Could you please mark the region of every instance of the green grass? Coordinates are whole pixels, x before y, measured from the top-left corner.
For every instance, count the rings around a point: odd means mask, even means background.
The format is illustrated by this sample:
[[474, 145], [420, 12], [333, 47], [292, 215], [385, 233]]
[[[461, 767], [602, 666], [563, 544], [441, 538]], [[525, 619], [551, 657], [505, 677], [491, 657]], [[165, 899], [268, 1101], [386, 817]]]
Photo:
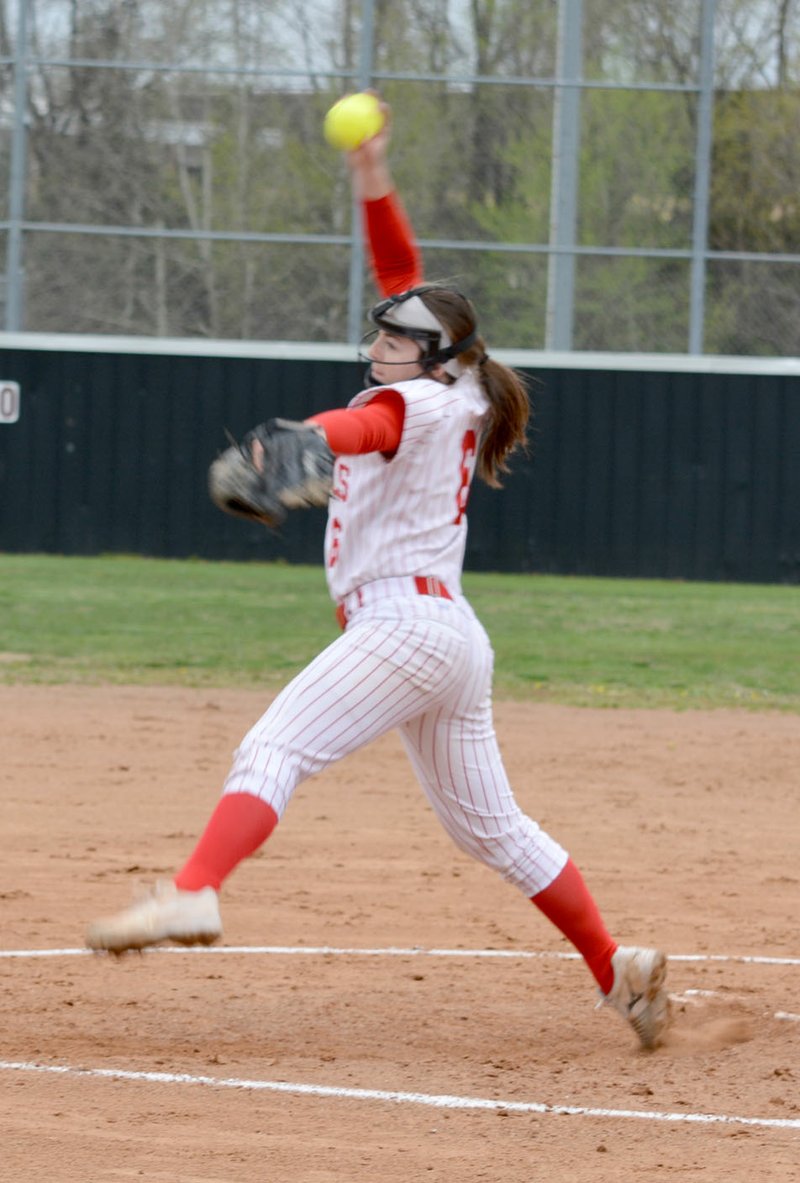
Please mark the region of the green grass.
[[[57, 556], [0, 555], [0, 683], [108, 683], [278, 687], [338, 634], [321, 567], [144, 559], [136, 557], [69, 558]], [[469, 574], [464, 587], [490, 635], [496, 652], [496, 696], [569, 704], [618, 707], [734, 707], [800, 712], [800, 591], [793, 587], [710, 584], [515, 575]]]

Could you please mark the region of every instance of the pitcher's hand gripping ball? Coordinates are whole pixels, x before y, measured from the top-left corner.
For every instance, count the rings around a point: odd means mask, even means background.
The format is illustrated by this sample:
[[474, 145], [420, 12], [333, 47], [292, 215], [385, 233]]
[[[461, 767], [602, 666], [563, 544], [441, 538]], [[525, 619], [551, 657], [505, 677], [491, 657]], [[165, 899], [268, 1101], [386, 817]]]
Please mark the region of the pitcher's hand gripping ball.
[[323, 128], [326, 139], [334, 147], [343, 151], [351, 151], [379, 132], [384, 123], [384, 116], [377, 98], [372, 94], [361, 92], [345, 96], [332, 106], [325, 116]]
[[209, 491], [212, 501], [224, 512], [260, 522], [274, 530], [284, 522], [288, 510], [326, 505], [331, 491], [334, 458], [323, 435], [315, 428], [299, 422], [277, 418], [260, 424], [227, 449], [211, 464], [208, 475]]

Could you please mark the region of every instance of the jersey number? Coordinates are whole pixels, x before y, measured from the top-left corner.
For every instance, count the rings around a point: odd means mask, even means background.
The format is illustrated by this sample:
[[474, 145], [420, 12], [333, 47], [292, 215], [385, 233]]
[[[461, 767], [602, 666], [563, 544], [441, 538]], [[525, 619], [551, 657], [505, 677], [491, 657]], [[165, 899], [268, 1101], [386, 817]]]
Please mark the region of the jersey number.
[[476, 433], [470, 429], [465, 432], [462, 442], [460, 473], [460, 483], [456, 497], [456, 506], [457, 510], [454, 524], [459, 525], [463, 519], [469, 495], [471, 481], [475, 466], [476, 454]]

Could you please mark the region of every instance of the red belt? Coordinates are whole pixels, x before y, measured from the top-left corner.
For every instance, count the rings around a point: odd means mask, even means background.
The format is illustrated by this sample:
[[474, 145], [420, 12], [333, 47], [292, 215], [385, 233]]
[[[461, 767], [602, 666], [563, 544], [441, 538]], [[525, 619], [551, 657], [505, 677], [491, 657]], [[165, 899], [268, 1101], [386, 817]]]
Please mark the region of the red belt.
[[[445, 585], [437, 577], [413, 576], [413, 585], [417, 594], [424, 596], [430, 596], [452, 600], [452, 596]], [[346, 627], [348, 616], [344, 603], [340, 603], [335, 610], [336, 619], [342, 629]]]

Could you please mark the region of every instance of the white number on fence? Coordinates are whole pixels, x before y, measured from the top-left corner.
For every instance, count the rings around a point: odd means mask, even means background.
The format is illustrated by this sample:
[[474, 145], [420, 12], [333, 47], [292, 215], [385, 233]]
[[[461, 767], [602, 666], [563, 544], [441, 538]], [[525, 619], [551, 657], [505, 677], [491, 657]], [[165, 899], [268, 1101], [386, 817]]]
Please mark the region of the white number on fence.
[[14, 423], [18, 420], [20, 411], [20, 388], [17, 382], [0, 380], [0, 423]]

